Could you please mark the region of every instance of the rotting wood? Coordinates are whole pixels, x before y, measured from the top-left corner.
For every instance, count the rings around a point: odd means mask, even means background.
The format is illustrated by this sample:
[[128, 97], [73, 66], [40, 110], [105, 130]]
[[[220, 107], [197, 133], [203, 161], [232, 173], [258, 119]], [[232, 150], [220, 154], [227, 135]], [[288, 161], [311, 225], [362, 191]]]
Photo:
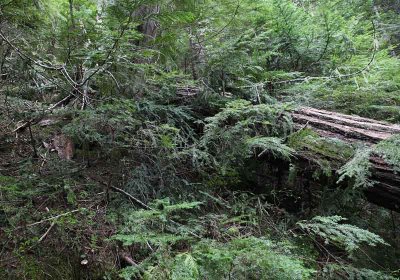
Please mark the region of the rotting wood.
[[71, 160], [73, 158], [74, 154], [74, 144], [71, 138], [63, 134], [60, 134], [53, 137], [53, 145], [58, 154], [61, 159]]
[[[400, 133], [400, 125], [375, 120], [352, 115], [349, 115], [306, 107], [301, 107], [292, 114], [292, 116], [296, 129], [302, 129], [305, 125], [314, 131], [320, 136], [330, 138], [336, 138], [348, 143], [353, 143], [360, 142], [367, 146], [371, 146], [381, 141]], [[373, 154], [370, 159], [372, 166], [370, 179], [374, 182], [374, 186], [365, 190], [366, 199], [373, 203], [394, 211], [400, 212], [400, 175], [388, 164], [381, 158]]]
[[[310, 128], [322, 137], [339, 139], [348, 143], [355, 143], [359, 142], [367, 146], [371, 146], [381, 141], [400, 133], [400, 125], [366, 118], [353, 115], [349, 115], [323, 110], [307, 107], [302, 107], [291, 113], [295, 129], [299, 129]], [[396, 173], [394, 169], [381, 158], [374, 156], [370, 159], [373, 166], [371, 173], [373, 177], [369, 178], [375, 182], [374, 186], [365, 191], [366, 198], [371, 202], [391, 210], [400, 212], [400, 175]], [[68, 141], [68, 146], [60, 145], [68, 149], [65, 155], [62, 148], [58, 151], [61, 158], [72, 159], [73, 155], [73, 145], [72, 141]], [[179, 95], [195, 95], [198, 93], [191, 87], [179, 88]], [[27, 126], [26, 123], [17, 127], [14, 131], [17, 131]], [[297, 160], [306, 160], [301, 157]]]
[[387, 139], [396, 134], [400, 134], [400, 125], [390, 124], [385, 122], [364, 118], [357, 116], [348, 115], [306, 107], [302, 107], [292, 114], [292, 118], [296, 124], [308, 124], [309, 127], [315, 129], [318, 135], [332, 137], [336, 135], [338, 138], [349, 142], [360, 141], [372, 144]]

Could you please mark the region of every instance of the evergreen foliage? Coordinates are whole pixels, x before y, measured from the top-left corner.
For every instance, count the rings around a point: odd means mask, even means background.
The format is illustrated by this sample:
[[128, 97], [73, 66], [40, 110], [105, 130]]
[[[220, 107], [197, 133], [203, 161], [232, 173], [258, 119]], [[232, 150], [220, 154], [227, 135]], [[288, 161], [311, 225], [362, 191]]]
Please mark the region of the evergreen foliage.
[[329, 244], [331, 242], [339, 246], [343, 246], [346, 251], [351, 253], [353, 251], [360, 248], [360, 245], [364, 243], [370, 246], [374, 246], [381, 244], [388, 245], [384, 240], [377, 235], [366, 230], [361, 229], [352, 225], [339, 223], [345, 220], [347, 220], [340, 216], [320, 217], [318, 216], [313, 218], [310, 222], [298, 222], [297, 224], [303, 229], [307, 231], [312, 234], [320, 236], [324, 239], [325, 244]]
[[[397, 128], [377, 121], [367, 125], [355, 117], [348, 116], [353, 126], [340, 130], [346, 123], [334, 113], [324, 119], [314, 119], [306, 113], [301, 124], [295, 118], [305, 106], [358, 115], [392, 123], [400, 123], [400, 64], [399, 1], [363, 0], [202, 0], [0, 0], [0, 277], [4, 279], [269, 279], [399, 279], [400, 251], [398, 228], [400, 220], [397, 201], [400, 166], [400, 139]], [[369, 125], [381, 129], [373, 140], [358, 134], [357, 129], [368, 129]], [[381, 207], [368, 202], [381, 200]]]
[[285, 106], [260, 104], [262, 105], [252, 105], [249, 101], [241, 100], [236, 100], [228, 103], [226, 107], [219, 113], [212, 117], [206, 118], [205, 132], [201, 140], [207, 151], [216, 156], [216, 158], [222, 166], [228, 166], [244, 160], [250, 155], [252, 150], [257, 148], [265, 151], [267, 150], [279, 157], [288, 159], [293, 150], [283, 144], [281, 139], [276, 137], [283, 137], [289, 134], [292, 129], [292, 122]]
[[354, 188], [363, 187], [367, 188], [373, 186], [373, 182], [369, 181], [370, 174], [371, 176], [370, 170], [372, 166], [370, 159], [371, 149], [365, 148], [357, 151], [352, 159], [343, 166], [339, 171], [341, 175], [338, 181], [340, 183], [346, 177], [354, 178]]

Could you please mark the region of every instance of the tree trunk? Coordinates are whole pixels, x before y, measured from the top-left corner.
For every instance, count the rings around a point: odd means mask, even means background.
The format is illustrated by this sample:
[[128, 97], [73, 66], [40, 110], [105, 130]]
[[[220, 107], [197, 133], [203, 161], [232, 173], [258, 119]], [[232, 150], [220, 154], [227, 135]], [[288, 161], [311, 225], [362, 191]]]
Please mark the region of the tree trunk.
[[146, 44], [147, 43], [155, 39], [157, 35], [158, 28], [157, 23], [157, 22], [151, 17], [160, 13], [160, 5], [143, 5], [135, 12], [135, 16], [144, 22], [139, 26], [139, 30], [144, 36], [142, 43]]
[[[348, 143], [360, 142], [370, 146], [389, 138], [396, 134], [400, 134], [400, 125], [397, 125], [352, 115], [348, 115], [305, 107], [302, 107], [293, 113], [292, 116], [296, 128], [300, 129], [306, 126], [314, 131], [323, 137], [336, 138]], [[374, 155], [369, 159], [373, 167], [371, 171], [372, 177], [370, 179], [377, 182], [373, 186], [365, 190], [366, 198], [371, 202], [391, 210], [400, 212], [400, 175], [388, 164], [380, 157]]]

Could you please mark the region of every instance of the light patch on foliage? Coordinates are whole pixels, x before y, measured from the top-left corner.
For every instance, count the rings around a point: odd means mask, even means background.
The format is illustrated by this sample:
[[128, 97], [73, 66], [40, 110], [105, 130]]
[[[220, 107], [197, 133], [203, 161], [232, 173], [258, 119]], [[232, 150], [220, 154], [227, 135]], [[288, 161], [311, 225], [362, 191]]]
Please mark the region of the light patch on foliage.
[[341, 223], [347, 219], [340, 216], [327, 216], [325, 217], [317, 216], [309, 221], [302, 221], [297, 223], [301, 228], [310, 234], [323, 238], [326, 244], [330, 243], [343, 248], [350, 253], [358, 249], [363, 245], [373, 246], [382, 245], [389, 245], [379, 236], [369, 231], [357, 227], [353, 225]]
[[254, 137], [247, 140], [246, 143], [251, 155], [253, 151], [261, 150], [262, 151], [258, 154], [258, 158], [264, 154], [268, 153], [272, 154], [276, 158], [282, 158], [288, 160], [295, 154], [295, 151], [291, 148], [284, 144], [282, 138], [272, 137]]
[[338, 172], [340, 176], [337, 183], [344, 181], [346, 177], [354, 180], [353, 188], [367, 188], [373, 186], [373, 182], [369, 178], [371, 174], [371, 170], [372, 164], [370, 161], [371, 149], [367, 148], [362, 148], [357, 151], [352, 159], [345, 164]]

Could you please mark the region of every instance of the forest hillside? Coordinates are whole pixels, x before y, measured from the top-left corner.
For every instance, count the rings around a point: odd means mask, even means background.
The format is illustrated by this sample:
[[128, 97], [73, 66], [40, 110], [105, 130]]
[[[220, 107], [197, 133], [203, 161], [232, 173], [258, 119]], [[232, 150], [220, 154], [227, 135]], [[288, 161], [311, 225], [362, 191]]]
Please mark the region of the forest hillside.
[[371, 280], [400, 278], [400, 2], [395, 0], [0, 0], [0, 279], [161, 279], [187, 280], [252, 279], [354, 279]]

